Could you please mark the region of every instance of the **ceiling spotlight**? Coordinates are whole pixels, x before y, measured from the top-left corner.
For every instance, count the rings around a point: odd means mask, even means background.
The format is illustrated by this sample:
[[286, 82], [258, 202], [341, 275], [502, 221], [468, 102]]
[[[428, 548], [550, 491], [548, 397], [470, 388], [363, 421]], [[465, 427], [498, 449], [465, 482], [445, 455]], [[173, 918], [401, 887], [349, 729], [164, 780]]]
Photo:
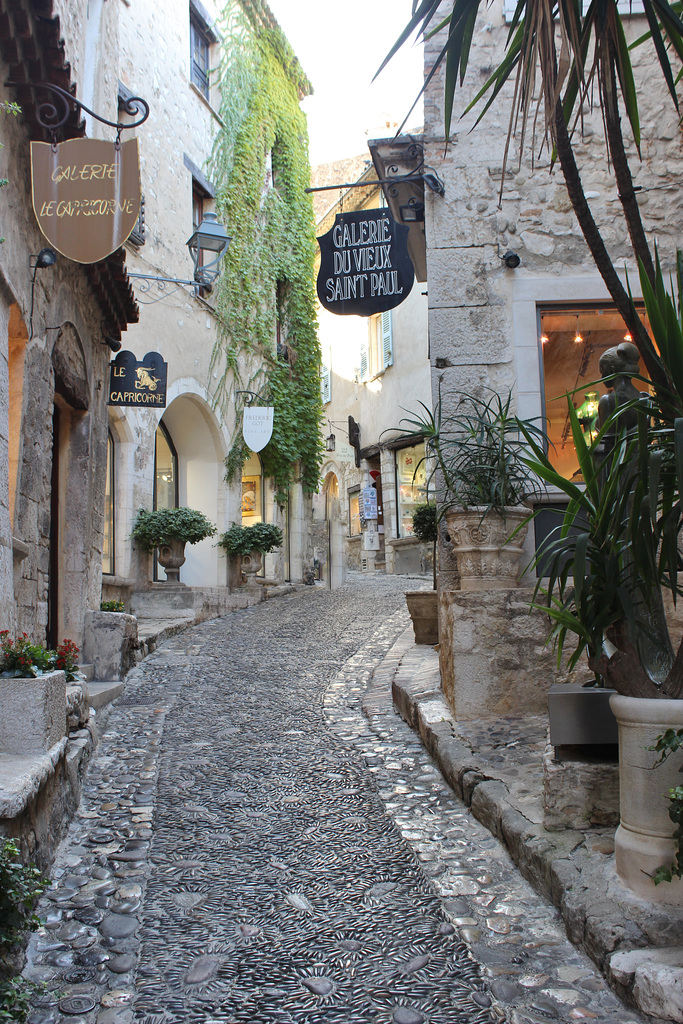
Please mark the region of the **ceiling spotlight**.
[[515, 269], [520, 266], [521, 260], [519, 255], [511, 250], [507, 250], [501, 258], [505, 265], [509, 269]]

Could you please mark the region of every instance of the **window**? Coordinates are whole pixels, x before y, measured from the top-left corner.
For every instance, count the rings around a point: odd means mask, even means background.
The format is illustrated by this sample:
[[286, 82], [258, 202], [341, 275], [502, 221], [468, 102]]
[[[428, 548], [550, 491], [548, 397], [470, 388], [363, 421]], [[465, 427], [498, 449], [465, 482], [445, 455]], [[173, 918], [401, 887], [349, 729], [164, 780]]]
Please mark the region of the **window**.
[[[644, 10], [642, 0], [617, 0], [617, 10], [622, 17], [626, 16], [643, 14]], [[503, 6], [503, 10], [505, 22], [509, 24], [512, 20], [517, 6], [517, 0], [504, 0]], [[588, 11], [590, 4], [590, 0], [582, 0], [582, 15], [585, 16]], [[558, 18], [557, 11], [554, 16]]]
[[107, 454], [103, 535], [103, 555], [102, 570], [103, 574], [113, 575], [115, 571], [115, 513], [114, 496], [115, 492], [114, 481], [114, 442], [112, 434], [109, 430], [107, 441]]
[[329, 349], [323, 361], [321, 367], [321, 392], [323, 404], [328, 404], [331, 400], [331, 352]]
[[367, 341], [362, 342], [360, 356], [360, 381], [367, 381], [383, 373], [389, 366], [393, 365], [393, 344], [391, 311], [387, 311], [375, 316], [370, 317], [368, 321], [368, 336]]
[[204, 27], [195, 16], [191, 16], [190, 25], [191, 53], [191, 80], [208, 101], [210, 95], [209, 76], [209, 50], [210, 42]]
[[359, 485], [349, 490], [348, 494], [349, 504], [349, 534], [351, 537], [360, 535], [362, 531], [360, 511], [360, 489]]
[[[539, 314], [543, 373], [543, 406], [545, 425], [550, 441], [549, 457], [558, 472], [571, 479], [577, 474], [578, 462], [572, 441], [566, 394], [573, 391], [573, 403], [579, 414], [586, 439], [595, 433], [599, 398], [609, 390], [600, 381], [599, 359], [605, 350], [631, 338], [621, 317], [613, 307], [585, 307], [542, 309]], [[639, 314], [649, 331], [649, 324], [643, 310]]]
[[156, 430], [155, 449], [154, 509], [161, 509], [174, 508], [178, 506], [178, 460], [177, 453], [169, 432], [164, 423], [160, 422]]
[[426, 498], [426, 482], [425, 447], [423, 443], [417, 446], [403, 448], [396, 451], [396, 463], [398, 510], [398, 533], [400, 537], [413, 536], [412, 514], [416, 506], [425, 502]]

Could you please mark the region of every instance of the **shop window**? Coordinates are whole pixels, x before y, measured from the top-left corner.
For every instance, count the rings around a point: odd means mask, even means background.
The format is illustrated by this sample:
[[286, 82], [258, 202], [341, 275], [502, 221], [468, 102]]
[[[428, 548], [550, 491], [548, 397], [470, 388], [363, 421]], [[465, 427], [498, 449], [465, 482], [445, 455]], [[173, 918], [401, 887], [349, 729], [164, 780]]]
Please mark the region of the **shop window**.
[[360, 509], [360, 487], [356, 486], [348, 492], [349, 508], [349, 534], [351, 537], [360, 535], [362, 531]]
[[[568, 478], [578, 478], [578, 463], [572, 439], [566, 396], [568, 392], [573, 393], [572, 401], [579, 414], [586, 440], [593, 438], [597, 430], [597, 409], [599, 398], [608, 391], [600, 379], [599, 360], [605, 350], [632, 339], [620, 315], [611, 307], [540, 309], [540, 341], [542, 352], [543, 378], [543, 404], [546, 429], [550, 440], [549, 457], [557, 471]], [[643, 310], [638, 311], [649, 332], [649, 324]], [[641, 360], [640, 369], [644, 375], [644, 367]]]
[[115, 490], [115, 447], [112, 433], [108, 430], [104, 517], [103, 532], [103, 555], [102, 570], [103, 574], [111, 575], [115, 574], [115, 504], [114, 500]]
[[263, 521], [263, 509], [262, 468], [258, 454], [252, 454], [243, 467], [241, 484], [242, 488], [241, 509], [242, 525], [247, 526]]
[[156, 430], [155, 453], [154, 509], [165, 509], [178, 507], [178, 460], [177, 453], [169, 432], [164, 423], [160, 422]]
[[403, 448], [396, 451], [396, 465], [398, 508], [398, 537], [408, 537], [413, 535], [412, 514], [416, 506], [425, 502], [426, 498], [426, 478], [425, 447], [423, 443], [417, 446]]

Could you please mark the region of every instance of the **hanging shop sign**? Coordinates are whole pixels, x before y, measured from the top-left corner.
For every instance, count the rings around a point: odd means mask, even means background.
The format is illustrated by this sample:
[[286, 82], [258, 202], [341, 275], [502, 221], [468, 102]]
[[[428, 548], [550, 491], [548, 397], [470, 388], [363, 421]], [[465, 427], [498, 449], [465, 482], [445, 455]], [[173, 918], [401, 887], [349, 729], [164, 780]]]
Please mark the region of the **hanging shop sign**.
[[41, 230], [52, 247], [66, 257], [79, 263], [90, 264], [104, 259], [124, 243], [138, 222], [141, 201], [138, 140], [134, 138], [124, 143], [92, 139], [74, 139], [58, 144], [31, 142], [31, 168], [33, 208]]
[[243, 425], [242, 430], [244, 441], [251, 451], [256, 453], [262, 450], [268, 443], [272, 435], [274, 407], [245, 407], [243, 415]]
[[318, 238], [321, 255], [321, 262], [317, 282], [317, 293], [323, 307], [334, 314], [368, 316], [392, 309], [405, 300], [412, 288], [414, 280], [414, 269], [407, 248], [409, 228], [395, 221], [386, 209], [372, 209], [338, 214], [330, 231]]
[[131, 351], [120, 351], [110, 365], [110, 380], [108, 405], [123, 406], [149, 406], [165, 408], [167, 387], [167, 364], [158, 352], [148, 352], [140, 362]]

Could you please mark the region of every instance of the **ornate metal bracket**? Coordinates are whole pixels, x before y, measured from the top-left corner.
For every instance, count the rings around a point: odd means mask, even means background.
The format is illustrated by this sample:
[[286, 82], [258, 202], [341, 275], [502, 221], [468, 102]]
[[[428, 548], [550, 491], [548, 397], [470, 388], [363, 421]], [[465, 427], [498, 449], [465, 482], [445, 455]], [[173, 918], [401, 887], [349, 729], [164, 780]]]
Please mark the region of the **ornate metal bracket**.
[[74, 106], [79, 108], [100, 122], [117, 130], [116, 149], [120, 148], [121, 131], [139, 127], [149, 116], [149, 104], [143, 98], [135, 96], [121, 102], [126, 115], [134, 116], [144, 112], [140, 119], [128, 124], [111, 121], [99, 115], [70, 93], [60, 87], [45, 82], [37, 83], [28, 82], [23, 84], [37, 90], [42, 89], [55, 94], [60, 105], [47, 101], [41, 103], [36, 106], [36, 118], [39, 124], [51, 134], [53, 146], [57, 143], [56, 133], [67, 121]]
[[250, 407], [255, 400], [266, 401], [260, 393], [255, 393], [249, 390], [236, 390], [234, 395], [245, 395], [250, 396], [245, 401], [246, 406]]

